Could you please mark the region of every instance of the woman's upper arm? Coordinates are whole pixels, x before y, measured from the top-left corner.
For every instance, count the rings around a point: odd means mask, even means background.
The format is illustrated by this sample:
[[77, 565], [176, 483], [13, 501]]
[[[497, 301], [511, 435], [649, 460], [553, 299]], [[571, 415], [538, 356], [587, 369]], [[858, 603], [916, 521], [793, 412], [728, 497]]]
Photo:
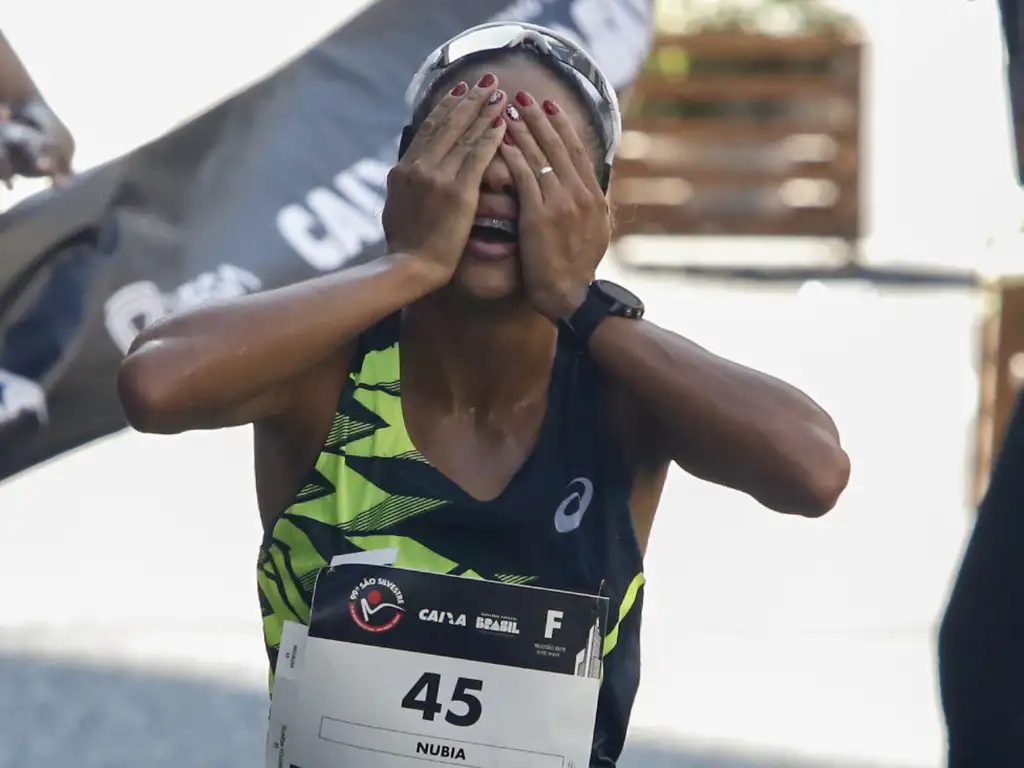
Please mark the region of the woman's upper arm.
[[240, 426], [283, 417], [287, 414], [295, 400], [296, 382], [288, 382], [260, 394], [234, 409], [210, 416], [204, 421], [203, 429], [216, 429]]
[[640, 406], [626, 388], [614, 382], [607, 382], [605, 392], [605, 400], [610, 425], [625, 459], [638, 471], [648, 471], [661, 468], [672, 460], [665, 446], [659, 425], [649, 412]]

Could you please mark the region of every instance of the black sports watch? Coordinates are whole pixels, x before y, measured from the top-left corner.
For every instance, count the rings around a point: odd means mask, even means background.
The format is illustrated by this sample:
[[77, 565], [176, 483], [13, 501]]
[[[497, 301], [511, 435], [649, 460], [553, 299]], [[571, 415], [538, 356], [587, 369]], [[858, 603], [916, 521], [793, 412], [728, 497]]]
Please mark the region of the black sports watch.
[[589, 287], [585, 300], [565, 323], [571, 333], [581, 348], [586, 348], [590, 338], [600, 323], [608, 317], [620, 317], [632, 319], [642, 319], [645, 310], [643, 302], [629, 290], [615, 283], [605, 280], [595, 280]]

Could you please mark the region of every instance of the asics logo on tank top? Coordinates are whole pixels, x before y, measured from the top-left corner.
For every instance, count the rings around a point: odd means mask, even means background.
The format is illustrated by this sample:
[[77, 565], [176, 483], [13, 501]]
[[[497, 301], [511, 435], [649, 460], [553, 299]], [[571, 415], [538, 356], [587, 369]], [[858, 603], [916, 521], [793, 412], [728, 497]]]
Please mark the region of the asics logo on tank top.
[[561, 503], [556, 510], [554, 516], [554, 528], [560, 533], [568, 533], [578, 528], [593, 498], [594, 487], [592, 481], [584, 477], [578, 477], [571, 481], [566, 489], [570, 493]]

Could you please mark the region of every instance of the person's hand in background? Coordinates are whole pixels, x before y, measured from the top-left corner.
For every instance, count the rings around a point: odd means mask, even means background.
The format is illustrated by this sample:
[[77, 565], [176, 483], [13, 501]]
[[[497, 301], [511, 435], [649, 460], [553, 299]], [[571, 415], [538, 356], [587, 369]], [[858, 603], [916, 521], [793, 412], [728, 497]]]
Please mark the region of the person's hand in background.
[[0, 31], [0, 181], [10, 186], [15, 175], [33, 178], [48, 177], [56, 184], [61, 184], [70, 176], [75, 144], [70, 132], [46, 103], [22, 62], [5, 36]]
[[9, 186], [16, 175], [32, 178], [37, 177], [50, 177], [56, 186], [63, 184], [70, 174], [73, 144], [69, 133], [47, 106], [37, 101], [15, 111], [0, 104], [0, 180]]

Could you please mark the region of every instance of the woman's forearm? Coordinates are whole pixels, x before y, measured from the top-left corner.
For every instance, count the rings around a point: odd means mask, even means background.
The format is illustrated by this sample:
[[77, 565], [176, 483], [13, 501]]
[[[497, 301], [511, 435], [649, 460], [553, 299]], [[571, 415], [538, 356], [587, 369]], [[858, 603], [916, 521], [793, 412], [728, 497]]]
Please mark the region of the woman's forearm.
[[682, 337], [645, 321], [611, 318], [602, 323], [591, 338], [590, 349], [596, 361], [634, 396], [642, 410], [651, 416], [649, 441], [670, 458], [700, 477], [749, 493], [767, 506], [780, 511], [817, 517], [830, 509], [846, 485], [850, 466], [832, 419], [803, 392], [775, 378], [720, 357]]
[[233, 410], [336, 355], [356, 336], [376, 322], [437, 288], [437, 277], [416, 258], [397, 253], [345, 271], [274, 290], [206, 306], [168, 318], [143, 331], [134, 342], [119, 371], [118, 388], [130, 423], [144, 431], [172, 432], [204, 427], [203, 415]]

